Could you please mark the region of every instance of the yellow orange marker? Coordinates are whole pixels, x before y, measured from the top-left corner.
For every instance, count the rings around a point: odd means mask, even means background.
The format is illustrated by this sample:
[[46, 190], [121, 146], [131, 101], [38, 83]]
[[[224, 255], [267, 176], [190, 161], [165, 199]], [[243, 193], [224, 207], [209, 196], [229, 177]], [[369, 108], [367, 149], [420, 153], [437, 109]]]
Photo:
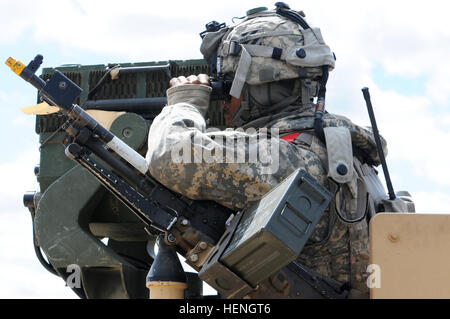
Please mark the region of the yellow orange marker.
[[10, 67], [12, 71], [18, 75], [20, 75], [22, 72], [26, 67], [23, 63], [14, 59], [10, 57], [5, 63], [6, 65]]
[[60, 109], [58, 107], [50, 106], [47, 102], [43, 102], [36, 105], [31, 106], [19, 109], [26, 114], [39, 115], [43, 115], [52, 114], [58, 112]]

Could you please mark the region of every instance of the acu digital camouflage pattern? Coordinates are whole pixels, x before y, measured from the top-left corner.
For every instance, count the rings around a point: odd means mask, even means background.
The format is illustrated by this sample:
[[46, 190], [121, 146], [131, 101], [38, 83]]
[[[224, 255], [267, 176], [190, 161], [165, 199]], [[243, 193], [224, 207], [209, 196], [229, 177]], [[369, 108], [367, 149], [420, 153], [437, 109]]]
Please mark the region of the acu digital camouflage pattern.
[[[310, 138], [310, 143], [303, 140], [297, 140], [291, 143], [278, 139], [273, 139], [263, 142], [270, 146], [275, 142], [279, 148], [279, 169], [271, 174], [262, 174], [265, 165], [261, 163], [241, 163], [205, 162], [199, 155], [202, 150], [211, 155], [233, 151], [237, 154], [244, 154], [248, 160], [249, 144], [225, 145], [220, 141], [226, 137], [230, 140], [245, 139], [249, 140], [255, 137], [239, 130], [230, 130], [207, 133], [205, 120], [194, 105], [183, 103], [164, 107], [160, 115], [156, 117], [150, 129], [147, 158], [151, 175], [168, 187], [192, 199], [203, 200], [212, 200], [235, 210], [242, 209], [257, 200], [288, 176], [297, 168], [303, 168], [320, 183], [329, 189], [333, 186], [327, 178], [327, 154], [325, 146], [315, 137]], [[298, 260], [312, 270], [342, 283], [349, 283], [351, 287], [368, 293], [366, 283], [366, 268], [369, 260], [368, 239], [368, 228], [366, 220], [352, 224], [346, 224], [337, 217], [331, 204], [319, 222]], [[363, 162], [375, 164], [379, 162], [374, 145], [374, 140], [370, 131], [357, 126], [347, 119], [338, 115], [327, 114], [325, 118], [325, 126], [344, 126], [350, 129], [356, 156]], [[303, 108], [302, 112], [278, 119], [268, 118], [256, 121], [254, 127], [278, 128], [283, 133], [302, 131], [305, 136], [312, 132], [313, 121], [311, 108]], [[356, 197], [346, 187], [342, 187], [343, 191], [339, 192], [341, 209], [351, 211]], [[174, 163], [173, 152], [177, 153], [181, 147], [188, 145], [192, 155], [188, 163]], [[264, 284], [260, 290], [269, 289]], [[257, 292], [254, 297], [261, 297]], [[280, 296], [287, 294], [282, 291]]]
[[[176, 100], [183, 103], [166, 106], [154, 121], [150, 129], [147, 159], [151, 174], [164, 185], [192, 199], [212, 200], [237, 211], [255, 202], [298, 168], [302, 168], [329, 190], [336, 186], [327, 177], [328, 162], [326, 146], [314, 135], [314, 105], [311, 98], [318, 95], [316, 89], [322, 76], [322, 66], [327, 65], [331, 71], [335, 65], [334, 55], [324, 41], [319, 28], [303, 28], [296, 23], [277, 14], [272, 10], [250, 15], [235, 25], [205, 35], [200, 51], [207, 58], [218, 56], [219, 72], [234, 77], [230, 95], [242, 98], [241, 109], [249, 108], [248, 112], [261, 109], [256, 117], [244, 118], [238, 125], [245, 129], [208, 132], [203, 115], [205, 110], [192, 100], [192, 95]], [[327, 277], [349, 285], [364, 294], [368, 292], [365, 273], [369, 258], [368, 241], [368, 226], [365, 219], [357, 223], [345, 223], [337, 216], [333, 201], [317, 225], [298, 259], [303, 265]], [[349, 119], [326, 113], [323, 126], [343, 126], [348, 128], [352, 139], [353, 153], [363, 164], [378, 165], [379, 161], [372, 132], [355, 125]], [[357, 184], [341, 185], [338, 195], [339, 210], [348, 216], [357, 215], [358, 199], [365, 190], [357, 189]], [[289, 97], [278, 100], [271, 94], [265, 99], [256, 91], [258, 99], [246, 98], [246, 94], [254, 98], [247, 88], [261, 85], [261, 91], [267, 91], [280, 80], [301, 82], [302, 86], [295, 86]], [[280, 285], [275, 284], [279, 274], [260, 284], [258, 290], [249, 298], [276, 297], [291, 297], [289, 279]], [[260, 128], [275, 129], [281, 135], [299, 131], [304, 132], [291, 143], [278, 138], [256, 139], [261, 136]], [[276, 149], [278, 153], [267, 163], [249, 161], [254, 148]], [[247, 161], [214, 161], [215, 155], [222, 159], [229, 153], [242, 155]], [[278, 169], [269, 174], [265, 173], [268, 166], [277, 158]], [[179, 161], [181, 148], [188, 154], [188, 161]], [[236, 141], [244, 139], [247, 143], [223, 143], [224, 140]], [[269, 105], [252, 101], [270, 101]], [[209, 156], [206, 162], [201, 155], [205, 153]]]
[[[254, 85], [275, 81], [298, 78], [299, 74], [298, 67], [309, 68], [309, 72], [321, 75], [320, 66], [328, 65], [331, 71], [335, 65], [335, 58], [329, 47], [325, 44], [319, 28], [304, 29], [296, 23], [277, 14], [272, 9], [260, 13], [247, 16], [243, 21], [230, 27], [226, 33], [219, 30], [218, 34], [224, 34], [217, 52], [218, 56], [222, 58], [221, 65], [221, 71], [225, 74], [234, 74], [239, 73], [238, 67], [243, 53], [233, 54], [236, 44], [242, 45], [242, 50], [247, 50], [251, 56], [251, 62], [248, 72], [245, 77], [247, 84]], [[279, 59], [272, 59], [273, 48], [281, 49]], [[304, 50], [305, 56], [301, 59], [296, 52], [300, 49]]]

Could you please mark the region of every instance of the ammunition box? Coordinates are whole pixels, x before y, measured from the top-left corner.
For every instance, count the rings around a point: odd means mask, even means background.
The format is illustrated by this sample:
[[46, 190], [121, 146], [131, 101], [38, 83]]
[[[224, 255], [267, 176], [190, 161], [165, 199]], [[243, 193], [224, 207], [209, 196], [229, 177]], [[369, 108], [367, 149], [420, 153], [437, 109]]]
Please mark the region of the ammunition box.
[[214, 251], [211, 254], [199, 274], [200, 278], [217, 290], [222, 297], [229, 298], [241, 298], [257, 287], [260, 282], [269, 277], [297, 258], [303, 248], [324, 211], [328, 206], [333, 196], [328, 190], [319, 184], [308, 174], [303, 170], [298, 169], [255, 204], [236, 215]]

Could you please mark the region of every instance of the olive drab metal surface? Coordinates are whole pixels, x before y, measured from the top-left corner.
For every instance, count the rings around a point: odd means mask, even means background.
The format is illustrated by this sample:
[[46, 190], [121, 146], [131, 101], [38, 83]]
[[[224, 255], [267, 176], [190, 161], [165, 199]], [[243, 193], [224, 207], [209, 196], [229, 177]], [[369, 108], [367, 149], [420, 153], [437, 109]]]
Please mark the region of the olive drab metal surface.
[[308, 174], [303, 170], [298, 169], [255, 204], [238, 215], [223, 236], [218, 247], [199, 273], [200, 278], [219, 291], [223, 297], [232, 298], [240, 298], [246, 295], [262, 281], [272, 275], [297, 258], [327, 206], [332, 198], [332, 194], [325, 188], [319, 184]]
[[[144, 231], [144, 224], [131, 213], [118, 199], [108, 192], [88, 173], [65, 155], [63, 142], [66, 137], [64, 130], [67, 117], [59, 112], [53, 114], [37, 116], [35, 129], [40, 141], [40, 162], [35, 171], [40, 187], [40, 205], [36, 208], [36, 230], [38, 239], [50, 262], [63, 279], [66, 275], [66, 266], [73, 264], [82, 264], [82, 287], [74, 290], [80, 297], [95, 298], [148, 298], [148, 291], [144, 284], [146, 271], [141, 270], [150, 267], [152, 260], [147, 251], [148, 242], [153, 240], [151, 235]], [[74, 101], [129, 146], [141, 154], [145, 154], [148, 129], [153, 119], [160, 111], [165, 104], [165, 93], [171, 76], [207, 73], [207, 67], [203, 60], [191, 60], [189, 61], [167, 61], [129, 64], [121, 64], [123, 72], [116, 75], [114, 80], [108, 76], [107, 65], [67, 65], [56, 68], [44, 68], [41, 78], [46, 81], [58, 70], [83, 89], [83, 93]], [[196, 274], [188, 274], [188, 287], [184, 295], [189, 298], [201, 296], [201, 282]], [[210, 113], [211, 121], [220, 125], [222, 113], [213, 107]], [[103, 290], [98, 289], [99, 283], [107, 281], [111, 284]], [[89, 94], [103, 78], [103, 83], [94, 94]], [[58, 238], [61, 229], [65, 230], [64, 240]], [[73, 189], [72, 197], [67, 196], [67, 188]], [[99, 241], [103, 238], [109, 239], [105, 245]], [[54, 246], [54, 240], [59, 240], [62, 245]], [[132, 66], [136, 72], [124, 72]], [[116, 64], [110, 64], [108, 70], [113, 69]], [[114, 105], [112, 109], [107, 105]]]
[[[162, 69], [121, 74], [114, 80], [105, 80], [103, 84], [92, 98], [88, 100], [88, 94], [107, 73], [106, 68], [110, 69], [119, 64], [97, 65], [65, 65], [60, 67], [43, 69], [41, 79], [48, 80], [57, 69], [85, 91], [74, 102], [88, 110], [106, 110], [105, 100], [110, 106], [112, 100], [116, 105], [116, 111], [127, 111], [129, 105], [137, 102], [141, 103], [139, 108], [134, 112], [149, 122], [160, 112], [165, 103], [166, 90], [169, 86], [169, 76], [177, 76], [204, 73], [208, 73], [208, 68], [204, 60], [187, 60], [185, 61], [169, 61], [132, 63], [123, 63], [119, 66], [126, 68], [133, 67], [137, 68], [161, 66], [167, 66], [166, 70]], [[54, 114], [36, 116], [35, 132], [40, 135], [41, 150], [40, 167], [37, 177], [42, 193], [46, 190], [48, 186], [70, 169], [76, 164], [64, 155], [64, 151], [60, 145], [65, 135], [61, 128], [68, 118], [59, 112]], [[219, 128], [224, 125], [223, 112], [218, 101], [213, 101], [207, 115], [210, 124]], [[147, 104], [143, 103], [143, 99], [148, 99]]]
[[[208, 68], [206, 64], [203, 60], [188, 60], [184, 61], [162, 61], [158, 62], [124, 63], [119, 65], [124, 68], [133, 67], [167, 66], [168, 72], [162, 70], [119, 74], [118, 79], [106, 81], [96, 93], [89, 101], [100, 102], [106, 100], [118, 100], [152, 98], [159, 98], [164, 97], [169, 86], [169, 81], [171, 76], [186, 76], [193, 74], [208, 73]], [[44, 68], [41, 77], [44, 80], [48, 80], [53, 74], [55, 70], [59, 70], [76, 84], [84, 90], [80, 97], [74, 102], [83, 107], [88, 101], [88, 92], [93, 89], [100, 80], [105, 76], [107, 67], [111, 68], [119, 64], [109, 64], [107, 65], [67, 65], [55, 68]], [[53, 132], [59, 128], [64, 122], [64, 118], [61, 113], [49, 116], [37, 116], [36, 123], [36, 133]], [[222, 124], [221, 113], [221, 109], [213, 107], [210, 116], [218, 125]], [[149, 117], [149, 113], [154, 115], [158, 114], [164, 103], [160, 103], [159, 108], [139, 112]]]

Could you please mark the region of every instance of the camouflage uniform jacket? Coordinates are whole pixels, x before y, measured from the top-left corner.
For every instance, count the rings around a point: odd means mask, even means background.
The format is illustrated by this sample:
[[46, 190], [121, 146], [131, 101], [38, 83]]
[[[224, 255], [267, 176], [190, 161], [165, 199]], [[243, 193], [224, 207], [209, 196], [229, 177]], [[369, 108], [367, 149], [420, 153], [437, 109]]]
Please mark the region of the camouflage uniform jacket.
[[[227, 141], [242, 139], [252, 140], [250, 135], [242, 130], [231, 130], [208, 132], [203, 114], [207, 113], [204, 108], [195, 106], [195, 100], [188, 103], [180, 103], [166, 106], [153, 122], [149, 134], [148, 152], [146, 157], [151, 175], [167, 187], [192, 199], [212, 200], [230, 208], [238, 210], [259, 199], [296, 169], [303, 168], [325, 187], [330, 188], [330, 182], [327, 176], [327, 154], [325, 146], [312, 133], [309, 139], [297, 140], [292, 143], [279, 139], [267, 139], [263, 145], [258, 141], [251, 143], [222, 143], [225, 137]], [[327, 208], [304, 249], [299, 257], [299, 261], [310, 269], [361, 291], [367, 292], [365, 273], [369, 258], [368, 243], [368, 225], [366, 219], [354, 224], [348, 224], [339, 219], [333, 209]], [[330, 114], [326, 114], [323, 126], [346, 126], [351, 134], [354, 152], [361, 162], [378, 165], [379, 161], [377, 156], [374, 139], [370, 131], [355, 125], [345, 117]], [[214, 156], [231, 151], [235, 154], [248, 155], [255, 143], [257, 147], [268, 148], [274, 144], [279, 148], [278, 169], [270, 174], [263, 173], [266, 165], [260, 162], [214, 160]], [[313, 122], [313, 112], [310, 108], [293, 115], [263, 120], [265, 127], [279, 129], [280, 135], [297, 131], [312, 132]], [[351, 210], [355, 197], [354, 191], [347, 187], [343, 187], [339, 193], [341, 210]], [[173, 160], [180, 154], [180, 149], [191, 152], [187, 161]], [[201, 151], [209, 155], [202, 158]]]

